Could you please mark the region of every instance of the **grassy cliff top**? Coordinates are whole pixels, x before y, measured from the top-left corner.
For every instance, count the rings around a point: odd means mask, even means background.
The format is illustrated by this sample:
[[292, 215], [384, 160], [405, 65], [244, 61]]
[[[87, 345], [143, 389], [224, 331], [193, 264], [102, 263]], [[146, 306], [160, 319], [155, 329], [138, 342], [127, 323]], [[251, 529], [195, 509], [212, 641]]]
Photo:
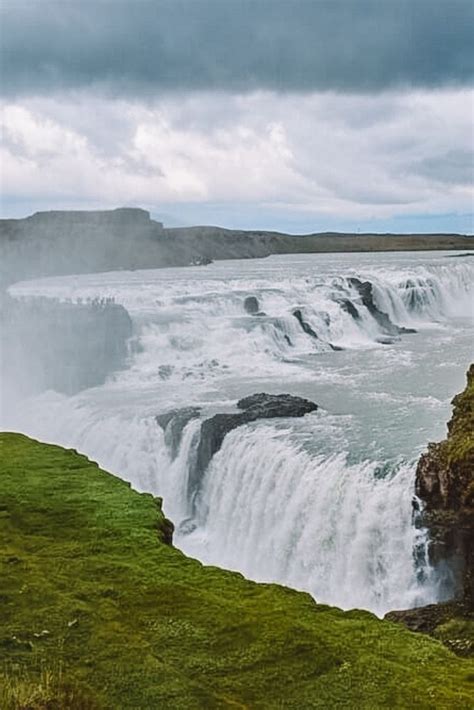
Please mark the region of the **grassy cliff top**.
[[448, 425], [449, 434], [445, 444], [447, 456], [449, 464], [469, 464], [474, 467], [474, 362], [470, 367], [467, 373], [467, 384], [465, 390], [461, 393], [455, 396], [453, 400], [453, 413], [452, 418]]
[[474, 663], [454, 656], [441, 643], [360, 611], [347, 612], [314, 603], [310, 596], [279, 586], [249, 582], [240, 575], [199, 564], [165, 542], [168, 529], [158, 499], [132, 491], [125, 482], [105, 472], [77, 452], [39, 443], [19, 434], [0, 434], [0, 599], [0, 708], [110, 708], [117, 709], [272, 708], [339, 708], [376, 710], [380, 708], [470, 709], [474, 704]]

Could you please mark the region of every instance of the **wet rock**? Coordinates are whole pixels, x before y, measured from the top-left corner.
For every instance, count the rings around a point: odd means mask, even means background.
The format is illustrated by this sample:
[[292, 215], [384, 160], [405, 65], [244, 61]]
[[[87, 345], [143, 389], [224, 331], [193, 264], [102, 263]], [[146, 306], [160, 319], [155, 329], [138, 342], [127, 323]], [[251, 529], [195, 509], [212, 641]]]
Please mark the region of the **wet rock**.
[[259, 315], [257, 316], [265, 315], [264, 312], [260, 311], [260, 307], [258, 299], [254, 296], [247, 296], [244, 301], [244, 308], [247, 313], [251, 315]]
[[154, 419], [163, 430], [165, 435], [165, 441], [170, 451], [172, 458], [175, 458], [179, 450], [183, 432], [188, 423], [192, 420], [200, 416], [201, 409], [198, 407], [185, 407], [187, 408], [176, 409], [157, 415]]
[[259, 418], [286, 417], [299, 417], [311, 412], [317, 410], [318, 406], [311, 401], [297, 396], [286, 394], [281, 394], [277, 395], [262, 393], [259, 393], [243, 398], [237, 402], [237, 407], [245, 412], [246, 416], [250, 416], [254, 419]]
[[191, 266], [203, 266], [208, 265], [213, 263], [212, 259], [206, 256], [200, 255], [199, 255], [192, 258], [189, 264]]
[[160, 379], [165, 380], [169, 379], [171, 376], [173, 372], [173, 366], [169, 365], [160, 365], [158, 368], [158, 374], [160, 378]]
[[354, 320], [360, 320], [361, 317], [358, 310], [355, 306], [350, 299], [342, 299], [339, 303], [342, 309], [350, 315], [351, 315]]
[[[318, 335], [310, 325], [304, 320], [302, 312], [300, 309], [296, 309], [291, 313], [298, 321], [303, 331], [308, 335], [319, 341], [320, 339]], [[339, 346], [334, 345], [328, 341], [328, 344], [330, 348], [335, 351], [340, 351], [344, 349]], [[329, 325], [330, 320], [328, 314], [323, 314], [326, 325]]]
[[291, 314], [296, 318], [300, 325], [303, 331], [308, 335], [316, 339], [319, 339], [319, 337], [312, 327], [304, 320], [302, 312], [300, 309], [295, 309]]
[[359, 295], [362, 303], [379, 325], [383, 331], [389, 335], [393, 336], [401, 334], [416, 333], [416, 329], [407, 328], [394, 324], [390, 319], [387, 313], [379, 309], [374, 300], [373, 289], [373, 284], [367, 280], [363, 282], [356, 277], [352, 277], [347, 280], [353, 288], [355, 288]]
[[390, 345], [394, 343], [398, 340], [401, 340], [398, 338], [386, 336], [376, 337], [376, 342], [380, 344], [386, 345]]
[[179, 534], [186, 535], [190, 534], [195, 531], [197, 527], [197, 523], [195, 519], [190, 517], [185, 519], [180, 523], [179, 528]]
[[240, 411], [235, 413], [222, 413], [216, 414], [202, 423], [200, 437], [195, 464], [190, 473], [188, 490], [191, 496], [195, 495], [198, 490], [203, 476], [213, 456], [221, 447], [227, 433], [242, 425], [259, 419], [274, 418], [299, 417], [317, 410], [318, 405], [306, 399], [288, 394], [275, 395], [263, 393], [258, 393], [242, 399], [238, 401], [237, 406]]

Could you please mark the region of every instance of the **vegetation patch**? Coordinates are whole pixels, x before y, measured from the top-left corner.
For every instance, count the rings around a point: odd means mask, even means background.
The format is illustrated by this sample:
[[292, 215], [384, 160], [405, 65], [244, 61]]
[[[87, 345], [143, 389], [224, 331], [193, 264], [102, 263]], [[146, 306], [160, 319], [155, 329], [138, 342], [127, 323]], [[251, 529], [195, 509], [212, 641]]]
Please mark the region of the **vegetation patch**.
[[0, 581], [0, 704], [3, 709], [116, 709], [273, 708], [340, 708], [370, 710], [382, 708], [470, 709], [474, 704], [474, 662], [457, 657], [439, 641], [361, 611], [346, 612], [315, 603], [311, 596], [276, 585], [252, 583], [238, 574], [202, 565], [169, 545], [170, 526], [161, 512], [161, 500], [135, 492], [125, 482], [105, 472], [74, 451], [36, 442], [20, 434], [0, 434]]

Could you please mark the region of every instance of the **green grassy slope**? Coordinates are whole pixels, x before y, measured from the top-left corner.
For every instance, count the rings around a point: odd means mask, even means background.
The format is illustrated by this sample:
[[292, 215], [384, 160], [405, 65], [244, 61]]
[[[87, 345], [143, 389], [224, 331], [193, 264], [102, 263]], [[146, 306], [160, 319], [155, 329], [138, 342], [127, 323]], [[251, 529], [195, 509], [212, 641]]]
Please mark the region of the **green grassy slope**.
[[0, 687], [0, 707], [30, 708], [192, 709], [197, 708], [342, 708], [362, 710], [384, 708], [471, 708], [474, 704], [474, 663], [454, 656], [441, 643], [360, 611], [344, 612], [315, 603], [308, 595], [275, 585], [251, 583], [238, 574], [200, 565], [165, 543], [166, 526], [158, 499], [132, 491], [128, 485], [71, 450], [42, 444], [17, 434], [0, 434]]

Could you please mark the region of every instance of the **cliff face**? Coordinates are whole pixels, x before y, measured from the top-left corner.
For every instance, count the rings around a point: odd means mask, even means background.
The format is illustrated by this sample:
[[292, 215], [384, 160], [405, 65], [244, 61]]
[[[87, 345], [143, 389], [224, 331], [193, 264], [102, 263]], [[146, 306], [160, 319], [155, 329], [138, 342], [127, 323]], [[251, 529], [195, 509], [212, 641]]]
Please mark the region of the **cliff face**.
[[128, 350], [127, 343], [132, 334], [132, 323], [128, 313], [123, 307], [112, 302], [68, 303], [45, 298], [19, 300], [3, 296], [0, 300], [0, 326], [2, 334], [0, 349], [0, 376], [4, 401], [50, 389], [69, 394], [103, 383], [108, 375], [124, 366]]
[[74, 708], [135, 710], [139, 708], [202, 709], [213, 708], [355, 708], [362, 710], [406, 708], [467, 710], [473, 707], [474, 662], [459, 658], [429, 637], [411, 634], [401, 626], [382, 621], [366, 611], [345, 611], [318, 604], [308, 595], [273, 584], [258, 584], [244, 579], [240, 574], [201, 565], [170, 545], [171, 527], [161, 512], [161, 500], [131, 490], [129, 484], [105, 472], [77, 452], [35, 442], [19, 434], [0, 434], [0, 658], [0, 707], [6, 710], [22, 708]]
[[431, 541], [431, 557], [435, 565], [448, 564], [456, 577], [459, 593], [468, 609], [472, 610], [474, 606], [474, 394], [474, 363], [467, 372], [467, 385], [464, 391], [453, 399], [453, 416], [448, 425], [448, 435], [445, 441], [429, 445], [427, 453], [421, 455], [416, 474], [416, 492], [424, 504], [423, 521], [430, 531]]
[[83, 273], [118, 269], [144, 267], [148, 258], [159, 261], [159, 242], [163, 235], [162, 223], [152, 221], [148, 212], [137, 209], [118, 209], [110, 211], [86, 212], [61, 212], [57, 211], [37, 213], [25, 219], [0, 221], [0, 286], [24, 279], [61, 274]]

